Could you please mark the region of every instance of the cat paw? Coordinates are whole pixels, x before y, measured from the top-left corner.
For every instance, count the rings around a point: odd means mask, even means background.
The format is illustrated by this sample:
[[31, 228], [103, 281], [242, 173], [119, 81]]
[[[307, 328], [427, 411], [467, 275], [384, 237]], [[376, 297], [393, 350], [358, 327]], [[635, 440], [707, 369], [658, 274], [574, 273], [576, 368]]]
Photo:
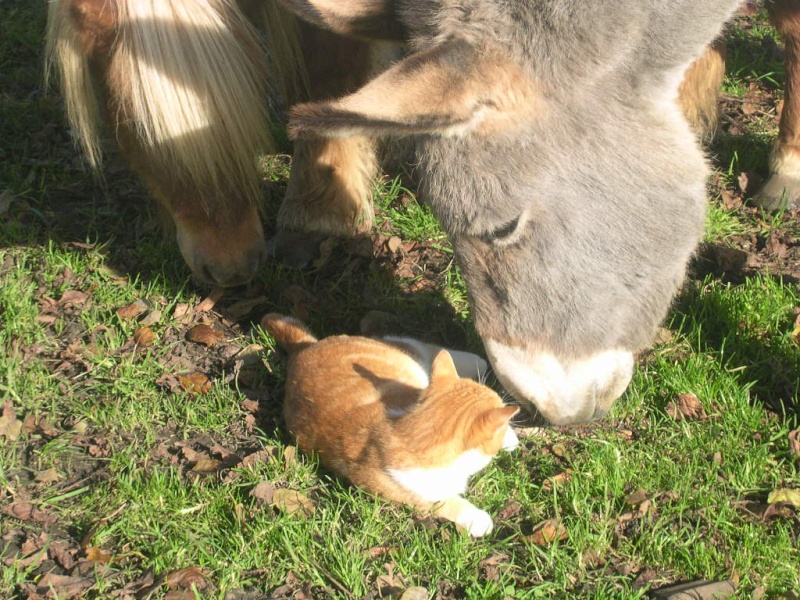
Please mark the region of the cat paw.
[[473, 506], [462, 511], [457, 520], [456, 523], [467, 531], [469, 535], [476, 538], [481, 537], [491, 532], [493, 525], [492, 519], [488, 513]]

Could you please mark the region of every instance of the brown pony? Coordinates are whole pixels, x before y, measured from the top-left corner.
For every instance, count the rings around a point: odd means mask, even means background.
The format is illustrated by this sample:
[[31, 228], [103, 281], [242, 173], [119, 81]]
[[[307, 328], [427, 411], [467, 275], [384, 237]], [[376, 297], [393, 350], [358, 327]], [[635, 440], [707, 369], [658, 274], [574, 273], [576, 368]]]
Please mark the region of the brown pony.
[[[375, 54], [366, 42], [343, 38], [299, 23], [272, 2], [246, 0], [55, 0], [50, 3], [47, 38], [48, 66], [58, 70], [70, 122], [92, 167], [101, 164], [101, 126], [111, 131], [124, 155], [174, 222], [181, 253], [197, 278], [212, 285], [231, 286], [250, 281], [265, 258], [266, 250], [258, 207], [260, 179], [257, 158], [271, 148], [269, 99], [282, 95], [284, 104], [303, 99], [322, 99], [348, 92], [366, 80]], [[361, 138], [341, 140], [314, 140], [295, 144], [294, 167], [278, 222], [283, 229], [341, 235], [369, 232], [372, 223], [371, 190], [375, 164], [371, 144]]]

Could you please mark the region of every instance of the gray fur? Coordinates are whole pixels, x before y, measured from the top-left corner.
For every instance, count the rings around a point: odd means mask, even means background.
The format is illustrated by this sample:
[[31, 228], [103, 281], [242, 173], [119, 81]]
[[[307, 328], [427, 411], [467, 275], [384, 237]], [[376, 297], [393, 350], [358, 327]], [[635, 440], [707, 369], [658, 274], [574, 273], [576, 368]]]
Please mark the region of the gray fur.
[[[421, 53], [457, 39], [466, 42], [477, 55], [501, 55], [520, 70], [544, 100], [542, 109], [508, 127], [484, 131], [478, 128], [460, 135], [441, 135], [436, 131], [415, 135], [421, 190], [452, 239], [469, 291], [479, 335], [514, 347], [544, 351], [567, 363], [612, 350], [637, 351], [648, 345], [683, 278], [685, 266], [703, 231], [707, 169], [704, 158], [675, 101], [683, 72], [717, 34], [739, 0], [398, 0], [398, 13], [411, 34], [410, 47]], [[297, 113], [298, 131], [327, 134], [338, 126], [333, 117], [316, 121], [300, 108]], [[387, 122], [375, 123], [374, 134], [386, 134]], [[360, 115], [364, 129], [368, 132], [369, 115]], [[397, 135], [405, 132], [398, 122]]]

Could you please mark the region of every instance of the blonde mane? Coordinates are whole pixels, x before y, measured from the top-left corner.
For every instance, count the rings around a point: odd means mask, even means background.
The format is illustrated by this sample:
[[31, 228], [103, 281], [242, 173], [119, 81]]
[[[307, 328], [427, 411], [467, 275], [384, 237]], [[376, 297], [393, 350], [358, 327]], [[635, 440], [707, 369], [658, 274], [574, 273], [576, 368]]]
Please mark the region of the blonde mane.
[[49, 3], [46, 41], [45, 82], [47, 86], [52, 80], [54, 69], [59, 71], [68, 121], [83, 147], [87, 159], [92, 167], [98, 168], [102, 155], [99, 139], [99, 126], [101, 114], [94, 88], [88, 57], [82, 48], [78, 33], [59, 0], [53, 0]]
[[[116, 102], [109, 117], [114, 127], [124, 122], [144, 151], [177, 177], [223, 196], [232, 188], [255, 200], [258, 196], [258, 155], [271, 148], [268, 103], [267, 52], [273, 55], [269, 65], [282, 85], [293, 80], [301, 70], [294, 22], [266, 2], [253, 18], [264, 21], [266, 32], [263, 39], [234, 0], [120, 0], [102, 10], [115, 10], [116, 37], [111, 55], [98, 58], [108, 61], [107, 71], [99, 74]], [[93, 82], [92, 57], [81, 44], [73, 21], [60, 0], [50, 4], [48, 32], [48, 72], [58, 65], [69, 120], [92, 166], [98, 166], [102, 157], [99, 122], [102, 116]]]

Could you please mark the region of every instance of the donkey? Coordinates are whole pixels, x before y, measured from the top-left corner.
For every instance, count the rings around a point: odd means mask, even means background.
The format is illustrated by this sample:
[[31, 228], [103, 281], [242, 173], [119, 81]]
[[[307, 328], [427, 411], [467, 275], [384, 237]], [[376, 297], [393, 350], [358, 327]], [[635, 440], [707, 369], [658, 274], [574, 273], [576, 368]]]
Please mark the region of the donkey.
[[466, 281], [477, 328], [499, 381], [518, 399], [532, 403], [549, 422], [558, 424], [588, 421], [605, 414], [631, 381], [635, 352], [648, 345], [683, 278], [687, 262], [703, 231], [707, 169], [703, 154], [676, 101], [684, 71], [717, 35], [739, 0], [630, 0], [598, 1], [422, 0], [374, 1], [284, 0], [299, 15], [338, 31], [379, 22], [384, 12], [392, 9], [409, 32], [412, 53], [354, 93], [333, 101], [301, 104], [293, 108], [289, 130], [296, 139], [338, 138], [353, 136], [410, 136], [415, 142], [422, 192], [451, 238]]

